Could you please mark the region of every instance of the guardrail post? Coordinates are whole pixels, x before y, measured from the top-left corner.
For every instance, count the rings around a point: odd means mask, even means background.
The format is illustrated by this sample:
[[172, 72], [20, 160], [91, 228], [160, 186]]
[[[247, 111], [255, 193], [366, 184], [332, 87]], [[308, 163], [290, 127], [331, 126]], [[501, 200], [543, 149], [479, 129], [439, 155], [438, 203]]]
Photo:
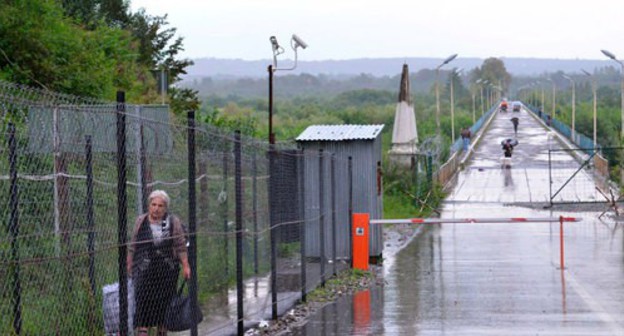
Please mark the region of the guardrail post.
[[560, 215], [560, 269], [563, 270], [565, 269], [564, 260], [564, 228], [563, 230], [564, 217]]

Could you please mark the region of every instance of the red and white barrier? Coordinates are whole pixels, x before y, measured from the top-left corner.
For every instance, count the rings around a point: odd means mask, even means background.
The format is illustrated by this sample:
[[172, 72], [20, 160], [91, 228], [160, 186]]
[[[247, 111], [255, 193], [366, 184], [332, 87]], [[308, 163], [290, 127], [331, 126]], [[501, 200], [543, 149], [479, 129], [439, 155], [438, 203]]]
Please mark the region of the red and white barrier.
[[370, 220], [370, 224], [450, 224], [473, 223], [502, 223], [500, 224], [509, 223], [533, 223], [544, 222], [548, 223], [555, 222], [578, 222], [582, 220], [582, 218], [574, 217], [562, 217], [526, 218], [522, 217], [504, 218], [422, 218], [400, 219], [376, 219]]
[[528, 218], [521, 217], [503, 218], [424, 218], [398, 219], [369, 219], [369, 213], [353, 213], [352, 242], [352, 249], [353, 257], [352, 264], [354, 268], [368, 270], [368, 256], [369, 225], [382, 224], [460, 224], [483, 223], [499, 224], [520, 223], [547, 223], [560, 222], [560, 266], [561, 270], [565, 269], [564, 262], [564, 243], [563, 222], [579, 222], [583, 218], [575, 217], [566, 217], [562, 216], [558, 217]]

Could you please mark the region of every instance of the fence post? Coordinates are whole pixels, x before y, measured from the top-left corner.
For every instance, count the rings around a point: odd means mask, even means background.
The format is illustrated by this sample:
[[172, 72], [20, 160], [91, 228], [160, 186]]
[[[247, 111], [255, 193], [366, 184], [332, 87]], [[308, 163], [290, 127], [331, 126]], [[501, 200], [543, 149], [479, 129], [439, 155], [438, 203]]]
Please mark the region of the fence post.
[[[187, 117], [187, 134], [188, 168], [188, 184], [189, 202], [188, 206], [189, 242], [188, 253], [189, 265], [191, 269], [191, 277], [189, 283], [189, 295], [191, 302], [191, 309], [195, 310], [197, 306], [197, 285], [197, 239], [196, 216], [196, 161], [195, 130], [195, 111], [189, 111]], [[198, 336], [197, 325], [191, 326], [191, 336]], [[192, 316], [197, 316], [197, 311], [192, 311]]]
[[127, 250], [126, 244], [127, 234], [127, 214], [126, 175], [126, 125], [125, 102], [125, 92], [118, 90], [117, 95], [116, 119], [117, 123], [117, 165], [118, 169], [117, 184], [118, 236], [118, 267], [119, 289], [119, 331], [121, 336], [128, 336], [128, 303], [127, 299], [128, 295], [126, 266]]
[[254, 274], [258, 275], [259, 271], [259, 267], [258, 244], [258, 219], [257, 221], [258, 206], [257, 197], [258, 199], [257, 188], [257, 181], [258, 175], [257, 162], [257, 158], [256, 153], [254, 150], [252, 153], [252, 205], [253, 227], [253, 252]]
[[276, 248], [277, 241], [276, 224], [275, 226], [276, 216], [276, 209], [275, 185], [277, 177], [275, 175], [275, 161], [276, 151], [275, 147], [272, 143], [269, 148], [269, 183], [268, 187], [269, 191], [268, 196], [269, 207], [270, 243], [271, 281], [271, 295], [272, 319], [276, 321], [278, 317], [277, 304], [277, 246]]
[[227, 138], [224, 138], [223, 154], [222, 156], [223, 182], [222, 193], [225, 193], [225, 197], [221, 201], [222, 203], [220, 208], [223, 222], [223, 226], [224, 240], [223, 238], [224, 257], [223, 259], [225, 264], [224, 266], [225, 270], [226, 282], [229, 275], [229, 248], [228, 209], [228, 199], [227, 195], [228, 183], [228, 171], [229, 167], [228, 163], [229, 159], [228, 151], [229, 147], [227, 142]]
[[92, 146], [92, 137], [88, 134], [85, 138], [86, 143], [85, 148], [86, 170], [86, 218], [88, 229], [87, 245], [89, 258], [88, 275], [91, 287], [92, 295], [96, 295], [95, 269], [94, 242], [95, 238], [94, 225], [94, 210], [93, 187], [93, 169]]
[[299, 176], [298, 180], [300, 185], [299, 192], [300, 206], [299, 210], [300, 216], [300, 244], [301, 266], [301, 290], [302, 302], [306, 302], [307, 298], [306, 287], [306, 249], [306, 231], [305, 204], [305, 159], [305, 150], [301, 149], [298, 160], [299, 168], [298, 172]]
[[432, 164], [433, 164], [432, 160], [432, 156], [431, 153], [428, 153], [427, 156], [427, 180], [428, 186], [430, 186], [431, 188], [433, 181], [433, 169]]
[[147, 158], [145, 144], [144, 134], [144, 130], [142, 122], [139, 127], [140, 129], [139, 133], [140, 135], [139, 139], [140, 143], [139, 152], [139, 166], [140, 172], [139, 179], [140, 177], [141, 203], [142, 213], [146, 213], [148, 210], [148, 197], [149, 193], [148, 182], [148, 175]]
[[336, 189], [335, 166], [335, 153], [332, 153], [331, 158], [331, 193], [332, 211], [331, 216], [332, 214], [332, 250], [333, 272], [334, 277], [337, 273], [337, 253], [336, 248], [337, 250], [336, 231]]
[[239, 130], [235, 130], [235, 146], [234, 150], [235, 162], [235, 201], [236, 205], [235, 209], [236, 223], [236, 270], [237, 292], [237, 322], [238, 335], [243, 335], [244, 331], [243, 292], [243, 219], [242, 177], [241, 150], [241, 134]]
[[21, 290], [20, 275], [19, 252], [18, 235], [19, 237], [19, 214], [18, 209], [19, 203], [17, 167], [17, 146], [15, 125], [10, 122], [8, 126], [9, 136], [9, 149], [10, 183], [10, 195], [9, 206], [10, 210], [9, 229], [11, 236], [11, 260], [13, 264], [12, 270], [13, 276], [12, 282], [13, 292], [13, 328], [16, 335], [20, 335], [22, 323], [21, 312]]
[[[348, 208], [349, 224], [349, 228], [353, 228], [353, 163], [352, 156], [348, 156]], [[349, 246], [353, 246], [353, 238], [352, 231], [353, 230], [349, 229]], [[349, 249], [349, 255], [351, 266], [353, 268], [353, 258], [352, 249]]]
[[320, 272], [321, 286], [325, 287], [325, 235], [324, 196], [324, 170], [323, 149], [319, 149], [319, 212], [319, 228], [320, 240], [319, 244], [320, 266]]

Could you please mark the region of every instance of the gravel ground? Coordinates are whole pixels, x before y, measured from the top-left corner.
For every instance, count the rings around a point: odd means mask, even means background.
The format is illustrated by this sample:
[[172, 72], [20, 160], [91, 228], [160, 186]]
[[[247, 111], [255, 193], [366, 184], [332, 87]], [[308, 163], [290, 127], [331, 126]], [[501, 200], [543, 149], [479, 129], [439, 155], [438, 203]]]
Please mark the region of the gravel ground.
[[314, 291], [308, 295], [307, 303], [298, 304], [286, 314], [275, 321], [264, 322], [255, 328], [247, 330], [245, 335], [249, 336], [266, 335], [288, 335], [292, 327], [300, 326], [306, 323], [307, 319], [319, 309], [345, 295], [349, 295], [372, 286], [384, 286], [383, 272], [384, 267], [390, 267], [394, 259], [393, 256], [402, 248], [419, 232], [422, 227], [408, 224], [384, 226], [384, 240], [383, 263], [379, 265], [370, 265], [370, 271], [361, 273], [347, 271], [343, 272], [333, 279], [328, 280], [324, 289]]

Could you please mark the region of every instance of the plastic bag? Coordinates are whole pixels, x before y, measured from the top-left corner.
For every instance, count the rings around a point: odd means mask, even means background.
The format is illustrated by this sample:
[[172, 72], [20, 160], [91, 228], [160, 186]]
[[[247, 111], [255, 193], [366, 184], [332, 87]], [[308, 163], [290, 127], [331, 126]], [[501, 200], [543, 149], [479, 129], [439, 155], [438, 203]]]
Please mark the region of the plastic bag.
[[[119, 332], [119, 282], [102, 287], [103, 289], [103, 313], [105, 330], [106, 334], [115, 334]], [[134, 287], [131, 279], [128, 279], [127, 287], [128, 301], [128, 331], [132, 331], [134, 327], [133, 325], [133, 321], [135, 310]]]

